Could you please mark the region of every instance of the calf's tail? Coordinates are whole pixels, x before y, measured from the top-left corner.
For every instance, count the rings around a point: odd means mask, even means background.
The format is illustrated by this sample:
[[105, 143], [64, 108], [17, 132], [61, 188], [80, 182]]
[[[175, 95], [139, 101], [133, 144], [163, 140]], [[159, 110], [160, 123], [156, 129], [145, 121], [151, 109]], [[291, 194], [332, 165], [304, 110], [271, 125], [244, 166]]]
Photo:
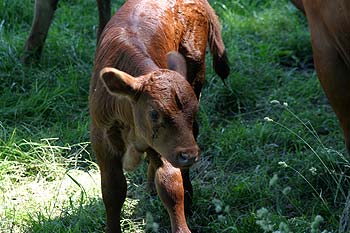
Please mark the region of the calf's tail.
[[213, 66], [215, 71], [220, 77], [223, 81], [227, 78], [230, 72], [230, 70], [229, 63], [224, 44], [222, 39], [221, 32], [221, 28], [217, 15], [216, 16], [214, 9], [208, 4], [210, 3], [206, 3], [207, 5], [207, 10], [209, 18], [209, 32], [208, 39], [210, 51], [213, 57]]

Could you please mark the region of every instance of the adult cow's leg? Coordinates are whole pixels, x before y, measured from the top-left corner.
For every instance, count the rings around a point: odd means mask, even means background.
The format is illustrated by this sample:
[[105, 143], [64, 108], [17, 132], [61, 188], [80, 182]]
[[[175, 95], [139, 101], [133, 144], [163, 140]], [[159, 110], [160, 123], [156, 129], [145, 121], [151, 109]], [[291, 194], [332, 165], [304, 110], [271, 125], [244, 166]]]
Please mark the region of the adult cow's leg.
[[121, 159], [122, 157], [117, 154], [112, 152], [112, 148], [109, 148], [108, 144], [103, 132], [91, 126], [91, 140], [97, 161], [100, 169], [101, 177], [102, 196], [106, 211], [106, 232], [117, 233], [121, 232], [120, 221], [121, 209], [126, 197], [127, 187], [126, 179], [123, 172]]
[[30, 34], [25, 44], [24, 51], [22, 58], [23, 63], [28, 64], [33, 62], [37, 62], [40, 58], [42, 51], [47, 35], [50, 26], [53, 18], [54, 13], [57, 7], [58, 0], [36, 0], [35, 3], [34, 17]]
[[[311, 1], [305, 1], [304, 4], [311, 34], [312, 45], [315, 64], [316, 69], [319, 80], [332, 107], [337, 116], [343, 130], [345, 143], [349, 152], [350, 144], [349, 132], [350, 128], [350, 94], [349, 90], [350, 84], [350, 61], [349, 50], [344, 48], [349, 48], [350, 44], [348, 39], [348, 35], [350, 32], [350, 24], [348, 20], [348, 10], [340, 11], [336, 18], [339, 22], [345, 22], [341, 24], [337, 24], [333, 17], [325, 14], [318, 9], [318, 5]], [[336, 12], [340, 3], [333, 5], [330, 1], [329, 4], [324, 7], [324, 9], [331, 9]], [[350, 4], [344, 4], [348, 7], [345, 9], [350, 9]]]
[[99, 38], [105, 26], [111, 17], [111, 1], [109, 0], [96, 0], [97, 5], [98, 9], [99, 18], [99, 22], [97, 34], [97, 44], [99, 40]]
[[305, 9], [304, 8], [303, 1], [301, 0], [291, 0], [291, 1], [301, 12], [305, 14]]
[[[350, 84], [350, 67], [349, 48], [350, 44], [348, 36], [350, 32], [349, 14], [350, 4], [346, 1], [333, 2], [333, 1], [320, 1], [303, 1], [306, 14], [310, 30], [315, 64], [316, 69], [319, 80], [332, 107], [338, 118], [344, 134], [345, 143], [349, 153], [350, 143], [349, 133], [350, 127], [350, 94], [349, 90]], [[350, 210], [350, 190], [349, 190], [342, 216], [341, 215], [339, 230], [340, 233], [350, 232], [349, 216]], [[336, 17], [332, 14], [329, 12], [337, 12]]]

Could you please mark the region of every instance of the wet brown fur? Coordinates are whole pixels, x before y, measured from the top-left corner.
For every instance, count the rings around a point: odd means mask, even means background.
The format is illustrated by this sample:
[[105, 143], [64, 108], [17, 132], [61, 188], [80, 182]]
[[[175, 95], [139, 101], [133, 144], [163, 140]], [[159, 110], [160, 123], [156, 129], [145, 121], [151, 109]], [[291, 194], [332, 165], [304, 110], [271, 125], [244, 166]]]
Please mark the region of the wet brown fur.
[[[122, 168], [133, 169], [139, 162], [145, 151], [149, 160], [148, 177], [148, 187], [153, 190], [153, 184], [167, 210], [170, 217], [172, 232], [189, 232], [184, 213], [185, 206], [190, 207], [192, 196], [192, 187], [189, 177], [189, 166], [198, 159], [199, 149], [195, 140], [198, 133], [198, 125], [194, 119], [198, 108], [198, 101], [205, 75], [205, 52], [208, 44], [213, 57], [213, 66], [221, 78], [225, 79], [229, 73], [229, 65], [221, 35], [220, 25], [214, 11], [206, 0], [128, 0], [111, 19], [101, 35], [96, 52], [95, 64], [90, 86], [91, 140], [101, 172], [103, 197], [107, 214], [107, 232], [120, 232], [120, 213], [126, 194], [126, 183]], [[178, 51], [182, 56], [175, 54], [170, 51]]]

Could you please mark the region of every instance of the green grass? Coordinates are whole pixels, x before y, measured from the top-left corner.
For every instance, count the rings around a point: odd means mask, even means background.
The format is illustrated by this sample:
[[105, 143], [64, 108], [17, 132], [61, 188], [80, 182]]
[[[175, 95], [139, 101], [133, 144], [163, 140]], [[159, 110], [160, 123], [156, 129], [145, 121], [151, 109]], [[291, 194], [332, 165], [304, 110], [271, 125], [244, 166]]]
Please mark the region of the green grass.
[[[337, 120], [325, 98], [312, 66], [312, 52], [306, 20], [289, 2], [274, 0], [211, 0], [212, 5], [222, 21], [224, 39], [230, 59], [232, 72], [225, 87], [210, 66], [212, 59], [208, 56], [207, 81], [202, 93], [199, 120], [201, 128], [198, 141], [202, 150], [202, 160], [192, 168], [192, 178], [194, 186], [194, 215], [187, 218], [190, 228], [195, 232], [234, 232], [243, 233], [266, 232], [308, 232], [337, 231], [349, 183], [349, 165]], [[0, 232], [103, 232], [105, 225], [105, 214], [100, 191], [99, 174], [89, 142], [88, 90], [95, 49], [95, 34], [97, 22], [97, 12], [94, 0], [60, 1], [39, 65], [30, 67], [23, 66], [19, 58], [29, 31], [33, 12], [33, 1], [0, 0]], [[122, 225], [125, 232], [169, 232], [170, 226], [167, 214], [158, 197], [153, 197], [145, 191], [146, 173], [146, 163], [134, 172], [127, 174], [128, 186], [128, 197], [123, 209]], [[117, 9], [122, 1], [114, 2], [113, 8]]]

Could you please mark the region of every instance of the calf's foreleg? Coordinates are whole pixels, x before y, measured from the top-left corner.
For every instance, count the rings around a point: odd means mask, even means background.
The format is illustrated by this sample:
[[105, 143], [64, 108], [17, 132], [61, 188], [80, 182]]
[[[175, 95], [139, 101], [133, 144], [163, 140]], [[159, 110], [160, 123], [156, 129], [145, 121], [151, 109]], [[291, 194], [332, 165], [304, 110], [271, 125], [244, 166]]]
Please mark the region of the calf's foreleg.
[[122, 161], [118, 158], [109, 158], [105, 157], [102, 161], [100, 159], [99, 163], [101, 175], [101, 179], [102, 193], [103, 201], [105, 206], [106, 212], [107, 221], [106, 232], [110, 233], [121, 232], [120, 221], [121, 210], [126, 197], [127, 187], [126, 179], [125, 178], [122, 167]]
[[170, 217], [171, 223], [172, 233], [186, 233], [190, 232], [186, 222], [184, 211], [184, 190], [182, 177], [180, 169], [172, 166], [168, 161], [162, 160], [162, 165], [157, 168], [155, 174], [155, 183], [156, 189]]
[[[109, 140], [104, 137], [105, 134], [101, 131], [96, 129], [95, 127], [91, 127], [91, 140], [96, 157], [100, 170], [101, 178], [102, 196], [106, 211], [106, 232], [115, 233], [120, 233], [121, 231], [120, 220], [121, 210], [126, 197], [127, 187], [126, 179], [123, 172], [122, 165], [122, 152], [118, 153], [116, 149], [111, 148], [112, 146], [107, 142], [111, 140]], [[116, 139], [111, 136], [113, 136], [113, 132], [109, 132], [110, 139]], [[119, 133], [114, 131], [115, 135]]]

